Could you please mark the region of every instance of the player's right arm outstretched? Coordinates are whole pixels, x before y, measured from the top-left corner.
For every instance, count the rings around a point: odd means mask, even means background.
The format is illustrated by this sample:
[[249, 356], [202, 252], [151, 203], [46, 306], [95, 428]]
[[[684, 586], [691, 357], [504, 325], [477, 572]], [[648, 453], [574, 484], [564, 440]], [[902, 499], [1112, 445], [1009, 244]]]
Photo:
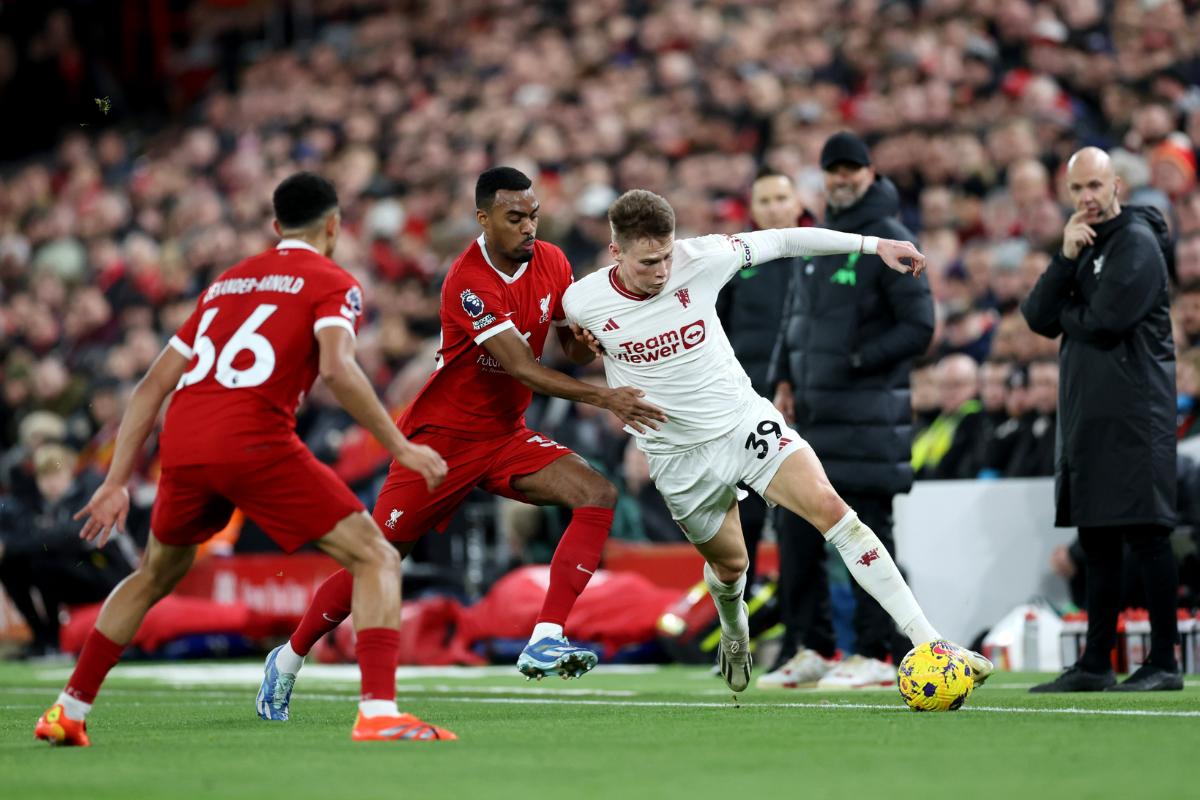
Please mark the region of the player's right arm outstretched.
[[890, 269], [918, 277], [925, 268], [925, 258], [912, 243], [814, 227], [763, 230], [738, 234], [731, 239], [743, 242], [748, 246], [743, 252], [747, 264], [738, 264], [737, 268], [793, 257], [860, 253], [879, 256]]
[[533, 391], [546, 395], [582, 402], [611, 411], [625, 424], [640, 433], [644, 433], [646, 426], [659, 431], [659, 424], [667, 421], [666, 415], [660, 408], [643, 400], [644, 391], [630, 387], [609, 388], [593, 386], [542, 365], [537, 361], [525, 340], [513, 330], [506, 330], [485, 340], [483, 346], [501, 365], [507, 373]]
[[317, 331], [320, 376], [346, 411], [381, 443], [400, 464], [422, 475], [431, 491], [445, 478], [448, 468], [441, 456], [431, 448], [410, 442], [399, 430], [378, 398], [372, 386], [356, 360], [354, 338], [344, 327], [330, 326]]

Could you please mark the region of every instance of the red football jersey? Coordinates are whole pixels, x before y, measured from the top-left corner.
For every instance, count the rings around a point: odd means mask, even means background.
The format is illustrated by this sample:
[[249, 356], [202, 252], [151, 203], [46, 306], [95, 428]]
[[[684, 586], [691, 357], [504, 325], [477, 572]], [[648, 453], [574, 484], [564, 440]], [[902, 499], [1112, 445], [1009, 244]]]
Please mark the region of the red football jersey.
[[422, 428], [437, 428], [467, 439], [486, 439], [504, 435], [524, 425], [524, 414], [533, 396], [530, 390], [508, 374], [482, 345], [488, 338], [512, 328], [525, 338], [535, 357], [540, 360], [550, 326], [566, 324], [560, 299], [573, 280], [572, 269], [560, 248], [541, 241], [535, 242], [533, 257], [510, 278], [493, 267], [487, 255], [482, 234], [453, 264], [442, 287], [440, 316], [442, 332], [436, 370], [397, 423], [407, 436]]
[[314, 333], [328, 326], [341, 326], [356, 335], [363, 309], [362, 290], [352, 276], [304, 242], [286, 238], [274, 249], [247, 259], [222, 274], [202, 295], [193, 313], [170, 341], [171, 346], [193, 362], [180, 381], [168, 409], [161, 438], [161, 453], [163, 466], [221, 463], [262, 455], [282, 444], [295, 444], [295, 409], [314, 382], [319, 370], [319, 345]]

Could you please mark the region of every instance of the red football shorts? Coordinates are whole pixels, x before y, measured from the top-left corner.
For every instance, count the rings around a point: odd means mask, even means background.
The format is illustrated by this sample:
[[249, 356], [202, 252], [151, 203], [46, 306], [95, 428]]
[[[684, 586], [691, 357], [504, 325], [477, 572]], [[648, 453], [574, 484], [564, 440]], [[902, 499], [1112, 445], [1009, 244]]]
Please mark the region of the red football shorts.
[[511, 480], [537, 472], [559, 459], [573, 454], [571, 450], [526, 427], [506, 436], [485, 440], [466, 440], [426, 429], [419, 430], [409, 439], [435, 449], [448, 464], [448, 476], [433, 492], [429, 491], [423, 477], [393, 461], [388, 476], [375, 504], [374, 518], [390, 541], [401, 542], [415, 541], [430, 529], [443, 530], [471, 490], [477, 486], [493, 494], [525, 502], [530, 501], [511, 486]]
[[297, 440], [294, 447], [274, 453], [270, 459], [214, 464], [177, 466], [163, 469], [151, 517], [152, 534], [163, 544], [182, 546], [201, 544], [227, 525], [234, 508], [240, 509], [253, 521], [284, 551], [290, 553], [330, 532], [342, 519], [365, 508], [344, 482]]

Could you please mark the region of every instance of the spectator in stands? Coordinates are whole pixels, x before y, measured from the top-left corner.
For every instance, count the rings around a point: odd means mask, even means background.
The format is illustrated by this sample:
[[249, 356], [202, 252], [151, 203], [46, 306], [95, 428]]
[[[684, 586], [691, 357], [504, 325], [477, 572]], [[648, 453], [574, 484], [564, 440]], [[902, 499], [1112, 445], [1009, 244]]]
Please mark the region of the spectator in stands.
[[910, 376], [913, 428], [914, 439], [930, 426], [940, 413], [940, 396], [937, 381], [937, 358], [922, 356], [914, 360]]
[[1175, 246], [1175, 258], [1174, 262], [1176, 283], [1181, 286], [1200, 284], [1200, 229], [1180, 234]]
[[940, 400], [940, 413], [933, 423], [914, 440], [912, 446], [911, 465], [917, 479], [963, 479], [976, 477], [981, 469], [986, 441], [983, 437], [986, 421], [979, 398], [979, 370], [976, 362], [967, 355], [953, 354], [940, 359], [937, 370], [937, 378]]
[[1055, 472], [1055, 440], [1059, 374], [1058, 360], [1042, 358], [1031, 363], [1028, 368], [1029, 400], [1030, 409], [1021, 417], [1013, 446], [1003, 470], [1003, 477], [1030, 477], [1053, 476]]
[[[1067, 168], [1067, 185], [1076, 209], [1064, 230], [1062, 248], [1021, 308], [1033, 331], [1047, 337], [1061, 336], [1061, 455], [1057, 464], [1057, 526], [1079, 526], [1080, 540], [1087, 559], [1088, 631], [1084, 655], [1055, 680], [1033, 688], [1036, 692], [1183, 689], [1175, 657], [1177, 572], [1168, 537], [1176, 521], [1175, 382], [1166, 261], [1167, 225], [1156, 208], [1121, 205], [1117, 198], [1118, 182], [1106, 152], [1087, 147], [1073, 155]], [[1128, 543], [1147, 589], [1151, 626], [1151, 651], [1145, 664], [1118, 687], [1108, 659], [1115, 642], [1124, 545]]]
[[[892, 497], [912, 488], [909, 376], [912, 360], [928, 349], [934, 326], [934, 311], [928, 283], [888, 269], [877, 255], [817, 256], [793, 275], [769, 380], [775, 387], [775, 405], [821, 456], [828, 478], [890, 552], [894, 552]], [[891, 619], [871, 596], [855, 586], [856, 654], [823, 678], [817, 673], [825, 666], [807, 650], [796, 652], [805, 640], [804, 620], [798, 617], [805, 585], [823, 573], [824, 542], [821, 534], [795, 515], [780, 513], [779, 526], [781, 608], [787, 629], [782, 656], [796, 658], [760, 678], [760, 685], [783, 684], [785, 672], [798, 672], [809, 663], [815, 670], [800, 676], [799, 683], [821, 678], [823, 685], [857, 688], [877, 684], [890, 671], [884, 660], [906, 650]], [[897, 220], [898, 194], [890, 179], [876, 174], [864, 142], [852, 133], [840, 132], [827, 139], [820, 152], [826, 198], [825, 226], [836, 230], [915, 242], [917, 238]]]
[[35, 451], [33, 458], [36, 480], [36, 495], [26, 503], [0, 502], [0, 582], [32, 630], [33, 640], [27, 652], [31, 656], [50, 656], [58, 653], [59, 616], [62, 605], [100, 602], [132, 569], [130, 554], [123, 550], [124, 536], [117, 536], [100, 549], [79, 538], [79, 525], [72, 516], [85, 505], [100, 481], [93, 472], [75, 476], [76, 455], [59, 444], [43, 444]]
[[984, 445], [982, 465], [978, 477], [986, 479], [992, 479], [1005, 477], [1019, 438], [1022, 422], [1030, 408], [1029, 376], [1026, 367], [1017, 365], [1012, 368], [1007, 376], [1004, 393], [1005, 417], [1004, 421], [993, 426], [991, 432]]
[[1176, 291], [1172, 306], [1173, 320], [1178, 326], [1181, 347], [1191, 347], [1200, 345], [1200, 278], [1184, 284]]
[[1191, 347], [1178, 355], [1176, 378], [1176, 438], [1180, 441], [1200, 434], [1200, 425], [1196, 424], [1200, 411], [1200, 347]]
[[980, 369], [980, 397], [983, 413], [986, 419], [984, 435], [990, 437], [991, 433], [1008, 419], [1007, 399], [1008, 393], [1008, 381], [1013, 372], [1013, 364], [1009, 361], [993, 358], [983, 363]]

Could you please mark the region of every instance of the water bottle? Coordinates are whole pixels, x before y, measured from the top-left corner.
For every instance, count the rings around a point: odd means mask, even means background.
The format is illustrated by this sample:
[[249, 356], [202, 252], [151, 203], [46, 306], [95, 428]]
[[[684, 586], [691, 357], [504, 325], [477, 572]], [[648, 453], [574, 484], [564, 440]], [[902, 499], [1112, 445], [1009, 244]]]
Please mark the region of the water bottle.
[[1036, 671], [1040, 670], [1038, 616], [1035, 610], [1031, 610], [1026, 613], [1023, 632], [1023, 670], [1028, 671]]

